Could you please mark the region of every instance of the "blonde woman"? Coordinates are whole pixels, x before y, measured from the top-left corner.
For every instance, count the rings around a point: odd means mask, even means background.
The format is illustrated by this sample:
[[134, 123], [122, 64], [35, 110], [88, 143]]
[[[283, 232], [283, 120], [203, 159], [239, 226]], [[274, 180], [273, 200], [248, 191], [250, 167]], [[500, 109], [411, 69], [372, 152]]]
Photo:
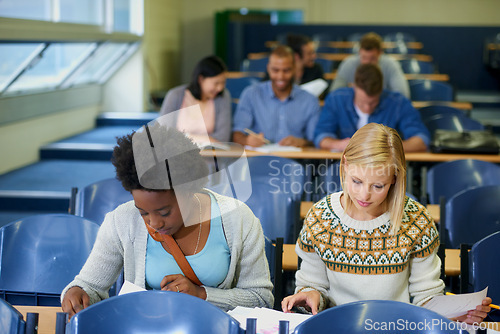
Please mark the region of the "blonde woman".
[[[441, 261], [437, 255], [439, 244], [438, 231], [429, 213], [424, 206], [406, 196], [406, 166], [402, 140], [394, 129], [380, 124], [369, 123], [357, 131], [350, 140], [342, 155], [340, 173], [343, 191], [328, 195], [312, 207], [306, 217], [296, 248], [297, 255], [302, 259], [301, 266], [296, 275], [296, 293], [285, 298], [282, 303], [283, 312], [288, 312], [295, 306], [304, 307], [314, 314], [328, 307], [361, 300], [392, 300], [411, 303], [421, 306], [434, 297], [444, 293], [444, 284], [440, 278]], [[486, 298], [481, 305], [458, 320], [469, 323], [480, 322], [490, 310], [491, 298]]]

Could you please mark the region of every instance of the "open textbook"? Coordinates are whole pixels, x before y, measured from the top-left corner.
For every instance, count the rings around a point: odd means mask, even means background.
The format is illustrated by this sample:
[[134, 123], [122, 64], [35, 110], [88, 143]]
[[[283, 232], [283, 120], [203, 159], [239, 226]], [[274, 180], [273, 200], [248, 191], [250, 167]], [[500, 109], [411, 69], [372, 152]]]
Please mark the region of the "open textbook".
[[300, 85], [300, 87], [313, 95], [317, 97], [319, 97], [328, 86], [328, 82], [323, 79], [320, 78]]

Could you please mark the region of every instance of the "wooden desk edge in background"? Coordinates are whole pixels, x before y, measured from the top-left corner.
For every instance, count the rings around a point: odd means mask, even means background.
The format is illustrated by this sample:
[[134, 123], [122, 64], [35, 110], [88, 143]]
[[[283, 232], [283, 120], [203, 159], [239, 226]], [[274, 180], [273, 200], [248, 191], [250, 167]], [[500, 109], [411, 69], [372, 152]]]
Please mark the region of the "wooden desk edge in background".
[[29, 306], [13, 305], [23, 316], [25, 321], [27, 313], [39, 313], [38, 330], [38, 334], [54, 334], [55, 332], [57, 313], [62, 311], [62, 307], [37, 306]]

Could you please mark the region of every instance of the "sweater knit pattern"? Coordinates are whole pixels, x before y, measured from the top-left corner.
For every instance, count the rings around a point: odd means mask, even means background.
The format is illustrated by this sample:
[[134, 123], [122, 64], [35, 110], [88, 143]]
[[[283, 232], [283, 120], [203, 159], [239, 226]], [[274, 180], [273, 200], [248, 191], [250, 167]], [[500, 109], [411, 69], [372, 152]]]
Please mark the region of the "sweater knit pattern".
[[357, 274], [389, 274], [400, 273], [407, 268], [411, 257], [423, 258], [431, 254], [439, 245], [438, 232], [427, 210], [419, 203], [407, 197], [404, 204], [404, 212], [400, 229], [395, 235], [390, 234], [391, 225], [389, 220], [374, 228], [361, 229], [357, 227], [348, 226], [332, 208], [332, 196], [327, 196], [313, 206], [306, 217], [303, 228], [300, 234], [298, 245], [304, 252], [316, 252], [329, 269], [338, 272]]

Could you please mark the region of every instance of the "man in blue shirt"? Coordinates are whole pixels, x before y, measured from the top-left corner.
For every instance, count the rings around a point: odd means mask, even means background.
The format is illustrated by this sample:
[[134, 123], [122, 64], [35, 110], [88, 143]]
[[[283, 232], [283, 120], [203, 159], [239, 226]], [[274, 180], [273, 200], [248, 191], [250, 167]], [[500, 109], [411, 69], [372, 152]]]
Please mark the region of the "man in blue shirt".
[[352, 135], [360, 128], [368, 123], [379, 123], [396, 129], [402, 137], [405, 152], [415, 152], [426, 151], [430, 140], [430, 133], [421, 120], [419, 112], [412, 106], [411, 101], [399, 93], [382, 89], [383, 79], [382, 72], [377, 65], [369, 64], [359, 65], [356, 71], [354, 87], [350, 88], [342, 88], [330, 93], [327, 97], [316, 128], [314, 143], [317, 147], [332, 150], [343, 151]]
[[319, 103], [316, 97], [293, 84], [294, 76], [294, 53], [288, 46], [278, 46], [272, 51], [267, 68], [270, 80], [247, 87], [242, 94], [235, 113], [233, 129], [233, 141], [240, 144], [256, 147], [262, 146], [268, 140], [282, 145], [302, 147], [311, 145], [314, 137], [314, 131], [320, 111]]

